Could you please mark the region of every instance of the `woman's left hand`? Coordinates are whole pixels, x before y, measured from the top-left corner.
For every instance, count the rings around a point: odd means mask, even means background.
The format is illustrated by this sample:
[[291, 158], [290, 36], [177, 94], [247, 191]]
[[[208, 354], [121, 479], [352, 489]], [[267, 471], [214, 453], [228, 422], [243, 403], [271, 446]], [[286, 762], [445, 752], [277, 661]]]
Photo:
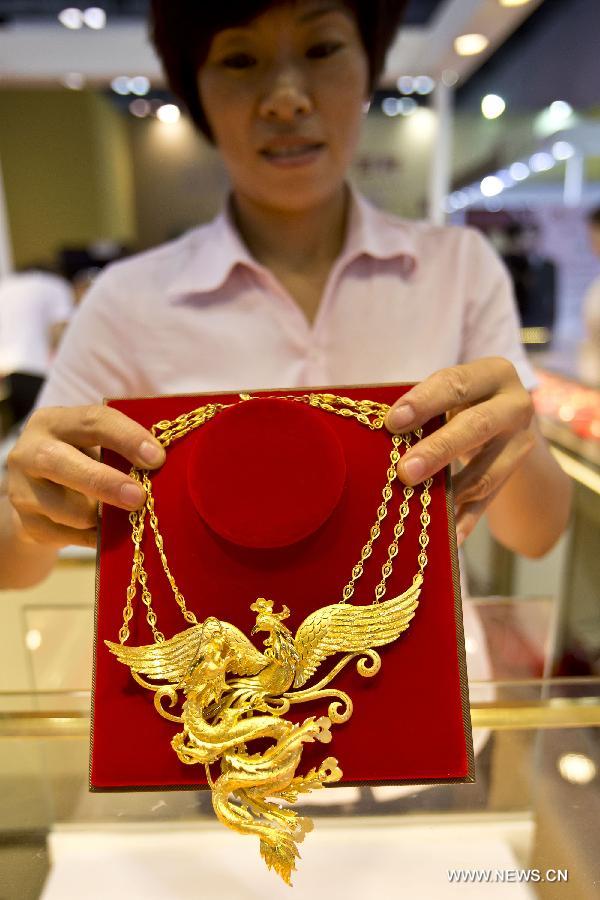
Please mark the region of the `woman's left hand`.
[[522, 384], [512, 363], [501, 357], [492, 357], [438, 371], [410, 390], [394, 404], [386, 419], [386, 425], [392, 433], [406, 432], [424, 424], [434, 416], [447, 413], [448, 421], [404, 455], [398, 466], [398, 476], [407, 485], [416, 485], [456, 460], [464, 464], [464, 468], [453, 476], [456, 510], [457, 539], [459, 544], [468, 536], [488, 505], [533, 448], [536, 441], [532, 426], [534, 412], [531, 397]]

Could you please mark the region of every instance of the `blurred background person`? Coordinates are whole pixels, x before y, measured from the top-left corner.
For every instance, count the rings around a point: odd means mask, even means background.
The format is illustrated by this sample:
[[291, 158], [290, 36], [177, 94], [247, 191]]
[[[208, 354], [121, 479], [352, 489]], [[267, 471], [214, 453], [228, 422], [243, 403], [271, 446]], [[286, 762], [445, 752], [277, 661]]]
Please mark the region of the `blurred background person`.
[[17, 424], [24, 420], [31, 410], [49, 369], [50, 363], [74, 307], [74, 293], [70, 284], [65, 278], [48, 271], [33, 269], [12, 274], [0, 281], [0, 375], [3, 384], [4, 404], [10, 424]]
[[[584, 380], [595, 386], [600, 385], [600, 275], [590, 284], [583, 301], [583, 311], [584, 339], [581, 349], [581, 359], [580, 364], [581, 374]], [[590, 244], [595, 255], [600, 259], [600, 207], [596, 207], [588, 216], [588, 231]]]
[[522, 328], [547, 328], [551, 333], [554, 327], [556, 316], [556, 267], [553, 261], [539, 254], [539, 228], [533, 223], [513, 222], [505, 228], [503, 257], [512, 279]]

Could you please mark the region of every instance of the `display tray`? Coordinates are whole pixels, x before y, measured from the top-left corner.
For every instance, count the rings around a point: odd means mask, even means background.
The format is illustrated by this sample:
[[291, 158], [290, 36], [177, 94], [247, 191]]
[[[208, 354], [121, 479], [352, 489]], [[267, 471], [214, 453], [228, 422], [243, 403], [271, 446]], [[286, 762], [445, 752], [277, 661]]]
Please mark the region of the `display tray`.
[[[163, 467], [151, 475], [155, 505], [170, 570], [183, 597], [200, 622], [211, 616], [234, 624], [263, 652], [265, 632], [250, 636], [258, 615], [250, 607], [259, 598], [269, 598], [275, 612], [290, 608], [285, 623], [293, 635], [311, 612], [339, 601], [374, 523], [386, 477], [392, 440], [385, 430], [373, 431], [355, 420], [281, 398], [305, 395], [306, 390], [253, 392], [253, 399], [241, 404], [237, 393], [110, 401], [110, 405], [148, 427], [209, 403], [238, 404], [172, 444]], [[381, 670], [371, 678], [360, 677], [353, 662], [345, 667], [331, 685], [351, 696], [354, 711], [346, 723], [332, 725], [332, 743], [304, 743], [301, 772], [319, 765], [325, 756], [335, 756], [343, 773], [340, 785], [474, 781], [458, 565], [449, 472], [435, 475], [431, 489], [428, 559], [418, 607], [409, 628], [396, 641], [380, 648]], [[154, 695], [133, 681], [130, 670], [110, 652], [104, 641], [117, 642], [131, 574], [133, 547], [128, 513], [105, 504], [101, 512], [97, 577], [96, 624], [90, 777], [91, 790], [189, 788], [207, 787], [204, 766], [180, 763], [170, 743], [182, 726], [164, 719], [154, 709]], [[159, 629], [167, 639], [187, 628], [162, 567], [150, 527], [146, 526], [142, 548]], [[417, 485], [386, 591], [386, 600], [407, 591], [417, 570], [421, 505]], [[349, 603], [371, 605], [403, 497], [400, 481], [395, 481], [388, 515]], [[392, 404], [410, 385], [310, 389]], [[128, 645], [150, 645], [153, 639], [138, 590]], [[285, 717], [297, 722], [327, 714], [329, 699], [294, 705]], [[131, 466], [116, 454], [106, 450], [103, 461], [126, 472]], [[310, 681], [322, 678], [339, 657], [328, 657]], [[426, 434], [443, 423], [437, 418], [424, 428]]]

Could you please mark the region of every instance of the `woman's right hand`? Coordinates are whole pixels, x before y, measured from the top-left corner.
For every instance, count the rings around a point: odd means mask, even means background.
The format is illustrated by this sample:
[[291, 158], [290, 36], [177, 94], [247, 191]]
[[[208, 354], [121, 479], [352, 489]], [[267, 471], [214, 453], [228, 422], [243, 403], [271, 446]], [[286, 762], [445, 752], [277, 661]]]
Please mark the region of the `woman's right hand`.
[[33, 413], [8, 458], [7, 492], [14, 511], [15, 526], [22, 540], [57, 547], [73, 544], [96, 547], [97, 505], [99, 501], [130, 511], [142, 508], [146, 494], [139, 484], [129, 476], [99, 461], [99, 447], [116, 451], [138, 468], [157, 469], [165, 460], [165, 450], [149, 431], [117, 410], [101, 405], [79, 407], [42, 408]]

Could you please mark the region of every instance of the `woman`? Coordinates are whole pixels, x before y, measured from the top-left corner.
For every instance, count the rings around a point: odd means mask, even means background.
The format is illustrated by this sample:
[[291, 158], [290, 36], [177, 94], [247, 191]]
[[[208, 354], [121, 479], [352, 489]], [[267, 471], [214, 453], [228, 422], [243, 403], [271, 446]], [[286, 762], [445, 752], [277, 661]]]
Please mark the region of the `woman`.
[[386, 48], [397, 30], [400, 3], [383, 0], [251, 0], [204, 4], [153, 0], [154, 39], [173, 89], [184, 99], [198, 128], [217, 144], [231, 179], [231, 202], [220, 218], [174, 242], [114, 266], [98, 280], [67, 336], [40, 403], [9, 459], [8, 492], [2, 507], [0, 584], [21, 587], [41, 579], [51, 568], [57, 548], [67, 544], [95, 545], [96, 504], [100, 500], [131, 511], [143, 505], [141, 489], [132, 479], [97, 462], [97, 446], [115, 449], [135, 465], [160, 467], [165, 452], [142, 426], [100, 405], [101, 397], [225, 389], [420, 380], [389, 414], [391, 430], [410, 429], [445, 411], [450, 421], [403, 458], [398, 477], [412, 485], [455, 460], [466, 464], [455, 480], [459, 541], [465, 538], [485, 509], [495, 537], [513, 550], [535, 557], [547, 552], [565, 527], [569, 511], [570, 484], [554, 461], [534, 421], [529, 393], [535, 379], [520, 349], [514, 309], [506, 274], [483, 240], [475, 232], [404, 222], [379, 213], [350, 191], [346, 180], [367, 99], [382, 69]]

